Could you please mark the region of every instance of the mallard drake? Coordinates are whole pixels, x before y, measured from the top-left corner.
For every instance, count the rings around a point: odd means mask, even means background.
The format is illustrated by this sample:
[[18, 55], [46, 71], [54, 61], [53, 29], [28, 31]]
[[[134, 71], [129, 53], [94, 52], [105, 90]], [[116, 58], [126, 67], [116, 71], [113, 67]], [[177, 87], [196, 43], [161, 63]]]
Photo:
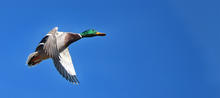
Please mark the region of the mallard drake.
[[60, 32], [58, 31], [58, 27], [55, 27], [41, 40], [36, 49], [35, 52], [31, 53], [28, 57], [27, 62], [26, 62], [30, 67], [40, 63], [42, 61], [47, 59], [52, 58], [54, 64], [56, 68], [63, 77], [70, 82], [78, 84], [79, 82], [77, 78], [75, 70], [73, 66], [72, 60], [70, 55], [69, 52], [68, 46], [72, 43], [82, 38], [97, 36], [104, 36], [107, 34], [98, 32], [96, 30], [92, 29], [87, 30], [79, 34], [78, 33], [64, 32]]

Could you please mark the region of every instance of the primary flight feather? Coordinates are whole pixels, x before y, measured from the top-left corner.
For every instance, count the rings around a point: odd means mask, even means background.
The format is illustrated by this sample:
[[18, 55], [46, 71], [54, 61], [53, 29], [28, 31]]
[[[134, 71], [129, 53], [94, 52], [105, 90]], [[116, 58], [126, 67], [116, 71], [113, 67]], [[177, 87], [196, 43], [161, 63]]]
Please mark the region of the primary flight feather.
[[67, 80], [73, 83], [74, 83], [78, 84], [79, 82], [76, 76], [76, 74], [75, 70], [73, 66], [72, 60], [70, 55], [69, 52], [68, 46], [72, 43], [82, 38], [97, 36], [105, 36], [106, 34], [95, 31], [97, 30], [91, 29], [87, 30], [79, 34], [78, 33], [64, 32], [60, 32], [58, 31], [58, 27], [55, 27], [41, 40], [35, 51], [28, 56], [27, 62], [28, 66], [33, 66], [39, 63], [44, 60], [51, 58], [52, 58], [53, 61], [56, 68], [61, 75]]

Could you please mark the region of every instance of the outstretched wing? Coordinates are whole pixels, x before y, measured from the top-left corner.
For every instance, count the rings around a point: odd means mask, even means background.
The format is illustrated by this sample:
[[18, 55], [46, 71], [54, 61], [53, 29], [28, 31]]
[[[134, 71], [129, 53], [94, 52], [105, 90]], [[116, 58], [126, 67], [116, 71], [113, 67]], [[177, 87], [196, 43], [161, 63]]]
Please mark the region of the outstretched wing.
[[79, 82], [76, 76], [76, 74], [75, 70], [73, 66], [72, 60], [70, 55], [69, 52], [68, 48], [66, 48], [66, 49], [62, 51], [59, 55], [59, 60], [57, 60], [55, 56], [55, 58], [53, 58], [53, 62], [54, 62], [56, 68], [63, 77], [67, 79], [65, 80], [67, 80], [74, 83], [78, 84]]
[[[45, 43], [44, 44], [43, 49], [47, 54], [49, 56], [53, 58], [54, 57], [58, 57], [59, 53], [57, 46], [56, 34], [58, 31], [58, 27], [56, 27], [50, 31], [46, 36], [45, 38], [47, 39]], [[41, 40], [44, 41], [44, 39]]]

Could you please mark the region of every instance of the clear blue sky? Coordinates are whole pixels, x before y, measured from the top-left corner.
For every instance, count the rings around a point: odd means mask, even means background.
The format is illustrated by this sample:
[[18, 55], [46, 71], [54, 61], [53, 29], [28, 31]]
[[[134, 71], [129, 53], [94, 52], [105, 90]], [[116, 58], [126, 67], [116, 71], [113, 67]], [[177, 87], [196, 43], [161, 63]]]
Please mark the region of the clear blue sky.
[[[1, 98], [60, 98], [220, 98], [220, 24], [220, 2], [216, 0], [37, 0], [33, 1], [29, 0], [5, 0], [0, 2], [0, 10], [1, 46], [0, 91]], [[107, 33], [107, 37], [99, 37], [82, 39], [70, 46], [70, 52], [81, 84], [79, 86], [73, 85], [64, 79], [56, 70], [51, 60], [47, 60], [32, 68], [28, 68], [25, 64], [28, 55], [35, 50], [38, 43], [47, 32], [55, 26], [59, 26], [59, 31], [67, 31], [79, 33], [89, 28], [93, 28], [101, 32]]]

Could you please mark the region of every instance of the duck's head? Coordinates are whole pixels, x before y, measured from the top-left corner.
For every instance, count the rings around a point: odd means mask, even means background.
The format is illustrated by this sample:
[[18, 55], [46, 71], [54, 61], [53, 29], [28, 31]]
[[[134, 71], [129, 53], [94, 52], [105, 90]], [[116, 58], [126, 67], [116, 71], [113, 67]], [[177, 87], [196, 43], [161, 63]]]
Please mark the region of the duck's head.
[[87, 30], [79, 34], [83, 37], [87, 37], [100, 36], [105, 36], [106, 34], [105, 33], [101, 33], [93, 29], [88, 29], [90, 30]]

